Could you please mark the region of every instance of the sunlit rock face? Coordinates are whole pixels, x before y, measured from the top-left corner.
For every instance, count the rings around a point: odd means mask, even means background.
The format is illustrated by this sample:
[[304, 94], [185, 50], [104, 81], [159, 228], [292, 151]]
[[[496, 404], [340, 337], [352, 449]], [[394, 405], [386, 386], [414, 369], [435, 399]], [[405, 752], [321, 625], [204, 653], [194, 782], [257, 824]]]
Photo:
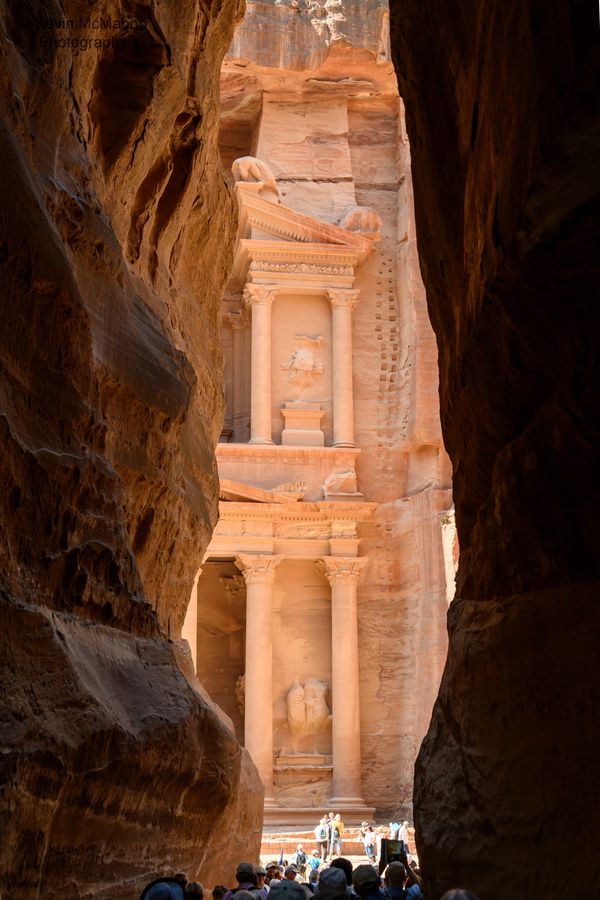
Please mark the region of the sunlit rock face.
[[[250, 0], [223, 66], [220, 146], [225, 168], [255, 180], [249, 157], [258, 157], [276, 180], [281, 204], [319, 221], [348, 228], [350, 234], [377, 234], [374, 250], [357, 270], [352, 286], [359, 296], [352, 314], [352, 379], [354, 439], [360, 452], [355, 469], [340, 461], [313, 484], [316, 456], [305, 455], [301, 468], [275, 471], [275, 460], [249, 468], [223, 442], [218, 451], [224, 477], [266, 488], [303, 479], [310, 499], [359, 492], [373, 507], [372, 517], [352, 532], [345, 523], [345, 537], [356, 534], [366, 566], [357, 589], [358, 654], [360, 704], [361, 796], [383, 821], [412, 815], [413, 763], [429, 722], [447, 650], [447, 602], [453, 591], [453, 545], [446, 573], [443, 534], [451, 502], [450, 464], [443, 448], [439, 415], [437, 349], [428, 316], [416, 247], [409, 149], [389, 46], [389, 12], [384, 2]], [[304, 560], [285, 559], [274, 578], [273, 753], [287, 767], [294, 738], [285, 702], [294, 684], [316, 677], [332, 686], [332, 645], [330, 588], [304, 546]], [[278, 320], [277, 299], [272, 311], [272, 437], [283, 443], [284, 402], [293, 398], [322, 403], [323, 442], [331, 446], [336, 415], [328, 373], [333, 342], [329, 299], [317, 310], [290, 292], [286, 297], [286, 317]], [[198, 657], [202, 682], [244, 732], [234, 685], [243, 673], [243, 620], [227, 589], [236, 572], [217, 559], [205, 568], [198, 584]], [[224, 304], [227, 399], [226, 424], [235, 444], [249, 439], [243, 416], [245, 400], [238, 389], [244, 359], [250, 358], [250, 330], [233, 332], [230, 311], [238, 309], [241, 284], [233, 284]], [[289, 773], [275, 772], [275, 798], [282, 808], [316, 807], [332, 795], [320, 773]], [[308, 373], [309, 384], [289, 383], [296, 344], [286, 351], [290, 321], [296, 321], [292, 335], [323, 338], [316, 357], [324, 363], [324, 374]], [[224, 503], [215, 541], [220, 556], [234, 556], [234, 539], [223, 554], [222, 534], [237, 534]], [[292, 536], [271, 520], [263, 535]], [[309, 540], [313, 525], [297, 524], [294, 533]], [[318, 752], [338, 757], [322, 733]], [[333, 689], [331, 705], [335, 722], [336, 702]], [[312, 740], [303, 749], [316, 750]]]
[[255, 854], [261, 797], [253, 767], [243, 761], [237, 740], [180, 669], [178, 646], [167, 639], [179, 633], [193, 579], [216, 518], [217, 480], [212, 451], [222, 420], [221, 365], [216, 312], [230, 260], [236, 221], [216, 150], [219, 68], [241, 6], [236, 0], [206, 4], [104, 2], [95, 4], [92, 22], [88, 4], [69, 0], [62, 5], [27, 0], [2, 5], [1, 218], [2, 329], [0, 334], [2, 431], [0, 576], [2, 680], [2, 784], [0, 885], [5, 896], [136, 896], [142, 883], [159, 871], [198, 871], [206, 854], [213, 865], [242, 851]]
[[[392, 46], [411, 140], [420, 261], [440, 350], [441, 410], [445, 441], [454, 466], [454, 493], [461, 554], [456, 601], [450, 611], [450, 654], [431, 726], [417, 762], [415, 802], [419, 851], [432, 897], [459, 883], [486, 897], [591, 897], [599, 891], [600, 873], [594, 828], [598, 790], [598, 569], [597, 460], [599, 416], [597, 386], [598, 214], [598, 7], [593, 3], [473, 2], [434, 5], [407, 0], [392, 3]], [[565, 867], [565, 849], [576, 848], [577, 866]]]

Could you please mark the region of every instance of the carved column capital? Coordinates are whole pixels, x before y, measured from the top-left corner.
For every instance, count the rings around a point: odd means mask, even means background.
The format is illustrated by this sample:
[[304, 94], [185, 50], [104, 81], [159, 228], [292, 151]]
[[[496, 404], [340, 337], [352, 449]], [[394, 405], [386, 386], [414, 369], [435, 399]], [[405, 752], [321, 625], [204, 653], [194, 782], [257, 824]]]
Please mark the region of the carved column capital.
[[276, 297], [279, 291], [279, 287], [277, 286], [248, 283], [244, 288], [243, 295], [243, 300], [247, 306], [252, 306], [261, 305], [270, 306]]
[[359, 299], [360, 294], [360, 290], [356, 289], [354, 290], [328, 289], [327, 294], [333, 308], [346, 308], [352, 311]]
[[323, 557], [316, 562], [317, 567], [325, 576], [332, 587], [337, 584], [352, 584], [356, 585], [363, 571], [368, 564], [368, 558], [364, 557]]
[[250, 319], [247, 307], [243, 306], [239, 311], [231, 312], [226, 315], [226, 319], [230, 327], [235, 331], [240, 331], [249, 327]]
[[276, 569], [284, 558], [282, 555], [263, 555], [239, 554], [236, 558], [235, 563], [238, 569], [242, 572], [247, 585], [254, 584], [272, 584], [274, 580]]

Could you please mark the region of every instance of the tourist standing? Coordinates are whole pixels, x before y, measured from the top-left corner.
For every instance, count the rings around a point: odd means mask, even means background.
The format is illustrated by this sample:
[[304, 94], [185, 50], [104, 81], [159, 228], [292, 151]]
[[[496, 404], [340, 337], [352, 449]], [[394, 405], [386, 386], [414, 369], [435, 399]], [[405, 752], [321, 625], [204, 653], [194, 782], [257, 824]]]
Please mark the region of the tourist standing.
[[328, 857], [328, 843], [329, 839], [328, 824], [328, 820], [325, 816], [321, 818], [319, 823], [314, 830], [317, 847], [317, 853], [325, 863]]
[[334, 852], [337, 857], [341, 857], [342, 844], [342, 840], [344, 829], [344, 824], [339, 813], [337, 813], [332, 821], [331, 826], [330, 853], [333, 858]]
[[296, 852], [294, 858], [294, 864], [300, 875], [304, 878], [305, 876], [307, 861], [307, 856], [303, 849], [303, 845], [300, 843], [297, 844]]

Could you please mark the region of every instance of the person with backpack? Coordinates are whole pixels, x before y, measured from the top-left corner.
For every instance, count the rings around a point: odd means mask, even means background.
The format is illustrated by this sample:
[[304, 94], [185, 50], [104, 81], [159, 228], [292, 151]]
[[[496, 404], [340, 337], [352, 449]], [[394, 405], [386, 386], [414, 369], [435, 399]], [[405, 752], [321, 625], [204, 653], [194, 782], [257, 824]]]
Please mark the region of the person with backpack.
[[307, 861], [307, 856], [303, 849], [303, 845], [300, 843], [298, 843], [294, 857], [294, 864], [299, 874], [304, 878], [306, 869]]
[[339, 813], [334, 816], [334, 817], [331, 823], [331, 828], [330, 853], [332, 858], [335, 853], [338, 858], [341, 856], [342, 844], [342, 838], [344, 830], [344, 824]]
[[327, 817], [323, 816], [314, 830], [317, 847], [317, 855], [326, 863], [328, 856], [328, 822]]

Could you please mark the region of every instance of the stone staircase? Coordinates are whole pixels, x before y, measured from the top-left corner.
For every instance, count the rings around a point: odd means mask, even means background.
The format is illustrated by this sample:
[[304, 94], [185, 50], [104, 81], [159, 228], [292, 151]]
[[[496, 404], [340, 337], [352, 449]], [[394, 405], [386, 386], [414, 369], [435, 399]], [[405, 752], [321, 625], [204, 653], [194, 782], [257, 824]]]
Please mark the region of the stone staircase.
[[[291, 862], [298, 843], [302, 844], [305, 851], [309, 856], [316, 847], [314, 829], [299, 830], [295, 831], [270, 829], [264, 831], [261, 847], [261, 858], [263, 862], [271, 860], [278, 861], [282, 850], [284, 858]], [[345, 828], [342, 847], [342, 856], [350, 858], [360, 858], [364, 863], [366, 860], [363, 844], [357, 827], [350, 826]], [[412, 855], [416, 852], [414, 840], [414, 828], [409, 828], [409, 845]]]

